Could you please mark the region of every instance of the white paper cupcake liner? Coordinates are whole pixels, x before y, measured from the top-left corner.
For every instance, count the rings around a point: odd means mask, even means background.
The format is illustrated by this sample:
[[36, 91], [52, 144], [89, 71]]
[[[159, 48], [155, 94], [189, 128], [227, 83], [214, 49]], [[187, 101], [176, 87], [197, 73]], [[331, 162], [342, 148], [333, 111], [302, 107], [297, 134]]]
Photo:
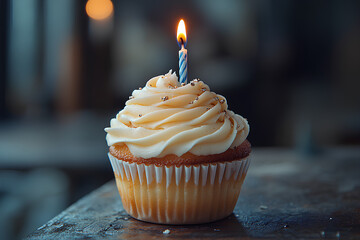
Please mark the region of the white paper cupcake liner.
[[124, 208], [129, 214], [138, 219], [151, 222], [171, 224], [187, 224], [208, 222], [217, 220], [227, 216], [233, 211], [243, 182], [247, 172], [250, 162], [250, 157], [229, 162], [223, 162], [190, 166], [161, 166], [130, 163], [118, 159], [114, 157], [109, 153], [108, 155], [115, 175], [117, 184]]
[[[227, 180], [232, 177], [236, 180], [242, 176], [243, 174], [247, 172], [250, 162], [250, 158], [243, 159], [225, 163], [205, 164], [194, 166], [169, 166], [171, 167], [163, 166], [148, 165], [142, 164], [130, 163], [123, 161], [117, 159], [110, 154], [108, 154], [114, 173], [118, 175], [122, 178], [126, 177], [128, 180], [135, 179], [139, 179], [141, 185], [145, 181], [148, 185], [155, 181], [158, 183], [162, 182], [163, 178], [165, 179], [167, 187], [169, 186], [172, 180], [173, 173], [175, 176], [176, 185], [178, 186], [182, 177], [183, 171], [185, 175], [185, 183], [189, 182], [191, 175], [195, 185], [201, 183], [204, 187], [208, 180], [212, 186], [215, 182], [215, 176], [218, 169], [219, 169], [219, 176], [218, 180], [221, 184], [223, 177]], [[200, 175], [200, 168], [202, 173]]]

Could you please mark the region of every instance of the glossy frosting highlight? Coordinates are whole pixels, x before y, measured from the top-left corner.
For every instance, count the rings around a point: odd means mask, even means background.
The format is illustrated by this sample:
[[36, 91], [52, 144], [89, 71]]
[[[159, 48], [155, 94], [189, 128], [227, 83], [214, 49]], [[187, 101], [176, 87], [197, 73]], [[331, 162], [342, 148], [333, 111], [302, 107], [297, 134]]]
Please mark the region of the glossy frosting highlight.
[[161, 157], [171, 154], [180, 156], [187, 152], [197, 155], [206, 155], [222, 153], [230, 148], [238, 146], [245, 140], [249, 132], [249, 126], [246, 119], [228, 110], [226, 99], [222, 96], [210, 91], [209, 87], [201, 81], [195, 80], [185, 85], [180, 85], [176, 74], [171, 72], [150, 79], [144, 88], [133, 91], [132, 95], [126, 103], [125, 108], [119, 112], [115, 118], [111, 119], [110, 126], [104, 130], [108, 133], [106, 139], [109, 146], [116, 144], [126, 144], [133, 156], [145, 158]]

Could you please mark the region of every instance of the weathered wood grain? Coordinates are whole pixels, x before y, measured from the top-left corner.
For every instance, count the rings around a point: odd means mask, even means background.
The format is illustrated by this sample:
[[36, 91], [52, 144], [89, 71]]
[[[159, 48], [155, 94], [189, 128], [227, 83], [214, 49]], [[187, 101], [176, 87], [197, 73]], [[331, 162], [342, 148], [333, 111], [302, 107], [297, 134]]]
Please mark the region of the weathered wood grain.
[[[260, 149], [254, 151], [248, 176], [245, 182], [237, 205], [233, 214], [226, 219], [208, 224], [180, 226], [160, 225], [141, 222], [132, 218], [123, 210], [117, 190], [113, 181], [106, 184], [71, 206], [63, 212], [28, 236], [28, 239], [152, 239], [166, 238], [187, 239], [197, 237], [204, 239], [233, 239], [262, 238], [285, 239], [293, 238], [298, 239], [317, 239], [322, 238], [343, 239], [360, 239], [360, 149], [330, 149], [315, 157], [300, 157], [290, 150]], [[169, 230], [169, 234], [164, 234], [164, 230]]]

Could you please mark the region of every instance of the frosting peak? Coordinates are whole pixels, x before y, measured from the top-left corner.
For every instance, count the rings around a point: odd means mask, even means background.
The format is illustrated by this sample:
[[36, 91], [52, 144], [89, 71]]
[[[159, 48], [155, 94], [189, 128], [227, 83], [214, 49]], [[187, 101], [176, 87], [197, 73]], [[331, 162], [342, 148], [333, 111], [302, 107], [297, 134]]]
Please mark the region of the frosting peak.
[[226, 99], [222, 96], [210, 91], [209, 87], [202, 81], [194, 80], [187, 84], [180, 84], [176, 75], [170, 70], [167, 74], [155, 77], [149, 80], [144, 88], [134, 90], [124, 109], [119, 112], [116, 117], [111, 120], [110, 127], [104, 129], [108, 134], [106, 139], [109, 146], [116, 144], [126, 144], [130, 151], [134, 156], [143, 158], [162, 157], [168, 154], [173, 154], [180, 156], [187, 152], [197, 155], [206, 155], [222, 153], [230, 148], [238, 146], [246, 139], [249, 131], [249, 126], [246, 119], [228, 110]]

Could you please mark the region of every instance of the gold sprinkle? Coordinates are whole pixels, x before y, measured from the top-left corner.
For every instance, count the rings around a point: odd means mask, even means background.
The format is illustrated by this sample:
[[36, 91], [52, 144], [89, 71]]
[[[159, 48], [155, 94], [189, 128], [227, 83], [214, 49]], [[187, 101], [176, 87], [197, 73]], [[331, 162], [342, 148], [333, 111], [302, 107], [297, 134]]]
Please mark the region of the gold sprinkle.
[[222, 104], [226, 101], [223, 99], [221, 99], [220, 102]]
[[140, 117], [142, 117], [142, 114], [137, 115]]
[[142, 87], [139, 87], [139, 90], [142, 90]]
[[161, 100], [164, 101], [168, 100], [170, 98], [167, 96], [163, 97], [162, 96]]

